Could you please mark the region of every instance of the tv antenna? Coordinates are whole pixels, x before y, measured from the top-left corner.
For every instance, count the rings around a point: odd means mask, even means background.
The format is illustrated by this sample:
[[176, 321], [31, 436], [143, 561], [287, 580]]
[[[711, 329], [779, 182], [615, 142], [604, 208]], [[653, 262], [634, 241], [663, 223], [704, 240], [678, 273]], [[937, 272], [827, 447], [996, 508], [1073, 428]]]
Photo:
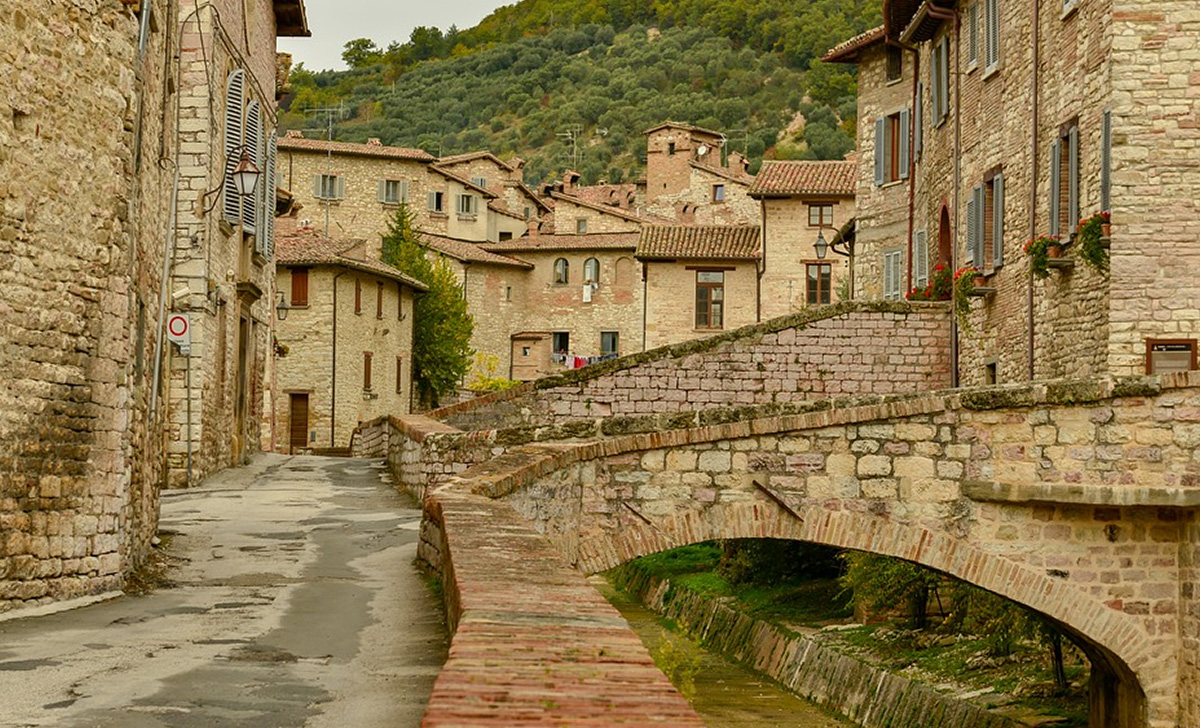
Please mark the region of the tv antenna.
[[[326, 140], [329, 144], [327, 148], [327, 168], [322, 184], [326, 184], [332, 177], [332, 133], [334, 113], [338, 115], [338, 121], [344, 119], [344, 103], [340, 101], [337, 107], [329, 107], [309, 109], [304, 113], [326, 113]], [[330, 238], [330, 202], [326, 199], [325, 210], [325, 238]]]
[[556, 132], [557, 137], [569, 142], [571, 148], [570, 155], [571, 165], [572, 169], [577, 171], [580, 155], [578, 147], [578, 140], [582, 130], [582, 126], [578, 124], [572, 124], [565, 131]]

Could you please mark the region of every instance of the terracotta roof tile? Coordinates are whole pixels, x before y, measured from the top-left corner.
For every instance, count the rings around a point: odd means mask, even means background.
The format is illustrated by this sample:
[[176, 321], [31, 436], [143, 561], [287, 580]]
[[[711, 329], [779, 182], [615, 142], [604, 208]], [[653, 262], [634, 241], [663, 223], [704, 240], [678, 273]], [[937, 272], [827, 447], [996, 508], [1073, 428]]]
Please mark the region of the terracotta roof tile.
[[399, 281], [415, 289], [423, 291], [428, 288], [419, 281], [380, 261], [363, 258], [357, 255], [365, 241], [337, 241], [326, 238], [311, 228], [302, 228], [276, 238], [276, 253], [277, 263], [285, 265], [335, 265], [365, 272]]
[[619, 207], [623, 204], [630, 204], [636, 193], [636, 184], [607, 184], [576, 187], [573, 193], [575, 197], [591, 204], [612, 207]]
[[421, 233], [421, 239], [431, 249], [458, 260], [474, 263], [501, 265], [531, 269], [535, 267], [531, 264], [514, 258], [497, 254], [488, 250], [483, 244], [470, 242], [428, 233]]
[[299, 137], [285, 136], [278, 139], [278, 149], [283, 150], [321, 152], [333, 151], [333, 153], [424, 162], [433, 162], [435, 157], [421, 149], [385, 146], [376, 144], [368, 144], [310, 139]]
[[856, 62], [860, 50], [884, 39], [885, 35], [885, 28], [881, 25], [843, 42], [830, 49], [820, 60], [827, 62]]
[[485, 151], [472, 152], [438, 158], [434, 164], [445, 166], [450, 166], [480, 159], [489, 159], [502, 168], [513, 172], [513, 168], [510, 164], [503, 161], [490, 152]]
[[698, 161], [692, 161], [691, 166], [695, 168], [737, 183], [749, 186], [753, 184], [755, 180], [754, 176], [740, 169], [734, 169], [719, 167], [708, 165]]
[[603, 204], [597, 204], [586, 201], [578, 196], [566, 193], [554, 192], [550, 192], [550, 198], [554, 200], [559, 200], [603, 213], [619, 217], [632, 222], [642, 222], [644, 218], [631, 211]]
[[485, 244], [486, 249], [495, 252], [507, 252], [569, 250], [574, 249], [586, 250], [621, 249], [632, 250], [637, 247], [640, 233], [636, 232], [626, 233], [600, 233], [580, 235], [574, 234], [542, 234], [535, 236], [525, 236], [508, 241]]
[[649, 134], [663, 128], [675, 128], [691, 132], [717, 137], [724, 136], [719, 132], [707, 129], [690, 124], [672, 121], [667, 121], [656, 125], [642, 132], [644, 134]]
[[695, 226], [673, 225], [648, 225], [643, 227], [635, 256], [642, 259], [701, 259], [705, 258], [726, 260], [741, 259], [758, 259], [760, 255], [760, 229], [756, 226]]
[[858, 165], [851, 161], [769, 161], [764, 164], [748, 194], [753, 197], [763, 197], [807, 195], [854, 196], [856, 186]]

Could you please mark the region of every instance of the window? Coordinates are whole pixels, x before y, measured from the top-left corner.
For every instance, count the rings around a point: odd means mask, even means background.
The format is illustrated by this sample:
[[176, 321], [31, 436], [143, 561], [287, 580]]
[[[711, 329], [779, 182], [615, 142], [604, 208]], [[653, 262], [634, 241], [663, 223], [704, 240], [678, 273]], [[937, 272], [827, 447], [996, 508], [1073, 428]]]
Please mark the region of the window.
[[427, 207], [429, 211], [440, 213], [444, 212], [444, 193], [439, 191], [440, 192], [429, 192], [427, 195]]
[[499, 242], [505, 242], [513, 240], [513, 232], [500, 231], [498, 237]]
[[1051, 145], [1051, 152], [1049, 222], [1049, 233], [1053, 235], [1073, 233], [1079, 221], [1079, 136], [1077, 124], [1073, 122], [1066, 129], [1064, 134]]
[[816, 203], [809, 205], [809, 226], [829, 227], [833, 225], [833, 203]]
[[616, 354], [619, 352], [619, 332], [613, 331], [601, 331], [601, 355]]
[[723, 325], [723, 305], [724, 271], [697, 271], [696, 278], [696, 298], [695, 329], [721, 329]]
[[978, 1], [969, 5], [966, 12], [967, 16], [967, 26], [966, 59], [968, 68], [973, 68], [977, 66], [978, 60], [979, 18], [979, 10]]
[[914, 258], [913, 268], [914, 287], [926, 287], [929, 283], [929, 257], [927, 232], [922, 230], [914, 232], [913, 253]]
[[473, 215], [477, 214], [478, 206], [478, 199], [475, 195], [467, 194], [462, 194], [457, 196], [457, 200], [456, 211], [458, 215]]
[[505, 286], [505, 294], [504, 301], [512, 301], [512, 286]]
[[364, 391], [370, 391], [372, 388], [372, 360], [373, 356], [372, 352], [363, 352], [363, 387]]
[[1000, 29], [999, 25], [1000, 21], [999, 0], [983, 0], [985, 16], [984, 21], [985, 31], [984, 35], [985, 47], [985, 70], [989, 72], [997, 68], [1000, 62], [1000, 42], [999, 35]]
[[1062, 11], [1064, 16], [1075, 8], [1077, 4], [1078, 0], [1062, 0]]
[[396, 359], [396, 393], [403, 394], [403, 380], [402, 376], [403, 368], [403, 358], [398, 356]]
[[378, 199], [380, 203], [393, 205], [408, 202], [409, 190], [409, 184], [407, 180], [380, 180], [378, 187]]
[[725, 186], [722, 184], [714, 184], [712, 188], [712, 202], [723, 202], [725, 199]]
[[936, 128], [948, 118], [950, 106], [949, 91], [949, 68], [950, 58], [948, 37], [943, 37], [934, 47], [931, 56], [930, 80], [932, 108], [932, 117]]
[[967, 202], [967, 263], [983, 270], [998, 268], [1003, 265], [1004, 188], [1004, 179], [1002, 174], [996, 174], [992, 179], [974, 188]]
[[566, 285], [569, 281], [569, 262], [564, 258], [558, 258], [554, 264], [554, 278], [553, 280], [556, 285]]
[[575, 222], [576, 234], [586, 234], [588, 230], [588, 223], [587, 219], [583, 218], [578, 218]]
[[361, 314], [362, 310], [362, 288], [360, 279], [355, 279], [355, 308], [354, 312], [357, 314]]
[[383, 299], [384, 283], [381, 281], [377, 281], [377, 305], [376, 316], [379, 320], [383, 318]]
[[552, 348], [555, 353], [565, 354], [570, 351], [570, 339], [569, 332], [564, 332], [561, 331], [552, 333]]
[[483, 177], [472, 177], [471, 180], [472, 183], [481, 188], [486, 188], [488, 182], [487, 178]]
[[672, 156], [676, 154], [676, 145], [673, 141], [668, 143], [668, 154]]
[[308, 307], [308, 268], [293, 268], [291, 271], [291, 298], [290, 305], [293, 307]]
[[886, 81], [891, 82], [900, 80], [902, 76], [902, 51], [899, 47], [890, 45], [886, 47], [886, 60], [887, 64], [886, 69]]
[[820, 264], [807, 264], [807, 303], [810, 305], [827, 304], [831, 303], [831, 264], [824, 263]]
[[403, 288], [402, 284], [397, 284], [397, 320], [403, 321], [405, 317], [403, 302]]
[[345, 180], [338, 175], [326, 174], [314, 175], [314, 198], [325, 200], [339, 200], [344, 198], [345, 192]]
[[587, 259], [584, 264], [583, 271], [583, 278], [585, 283], [598, 283], [600, 276], [600, 265], [597, 258], [593, 257]]
[[909, 137], [910, 111], [906, 109], [896, 113], [876, 120], [875, 141], [875, 185], [882, 185], [909, 178]]
[[902, 252], [898, 250], [885, 252], [883, 262], [883, 291], [885, 300], [899, 300], [901, 296]]
[[523, 209], [524, 219], [528, 221], [531, 217], [531, 207], [525, 206]]

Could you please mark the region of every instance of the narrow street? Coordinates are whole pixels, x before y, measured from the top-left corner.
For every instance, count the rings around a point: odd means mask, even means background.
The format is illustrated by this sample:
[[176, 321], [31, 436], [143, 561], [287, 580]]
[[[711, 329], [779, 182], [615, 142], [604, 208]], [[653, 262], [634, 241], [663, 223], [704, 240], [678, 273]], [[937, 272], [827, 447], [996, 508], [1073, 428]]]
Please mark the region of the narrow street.
[[225, 470], [194, 490], [164, 492], [161, 525], [171, 563], [165, 585], [144, 596], [126, 596], [54, 615], [0, 620], [0, 726], [31, 726], [151, 728], [229, 727], [278, 728], [350, 726], [361, 728], [418, 726], [434, 678], [445, 658], [446, 638], [441, 609], [414, 564], [421, 511], [395, 490], [381, 463], [359, 460], [260, 454], [248, 467]]

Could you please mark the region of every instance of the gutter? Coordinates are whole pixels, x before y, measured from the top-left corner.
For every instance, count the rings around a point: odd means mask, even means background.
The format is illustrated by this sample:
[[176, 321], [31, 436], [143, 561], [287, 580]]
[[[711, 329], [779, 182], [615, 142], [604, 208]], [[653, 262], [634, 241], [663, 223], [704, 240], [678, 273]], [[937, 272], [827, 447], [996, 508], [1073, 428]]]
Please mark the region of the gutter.
[[[1031, 0], [1032, 8], [1032, 31], [1031, 114], [1030, 166], [1031, 172], [1029, 214], [1029, 240], [1035, 239], [1037, 232], [1037, 191], [1039, 151], [1039, 33], [1040, 17], [1038, 0]], [[1035, 323], [1034, 300], [1034, 277], [1031, 270], [1028, 277], [1027, 296], [1028, 321], [1027, 342], [1027, 372], [1029, 380], [1033, 382], [1035, 375]]]

